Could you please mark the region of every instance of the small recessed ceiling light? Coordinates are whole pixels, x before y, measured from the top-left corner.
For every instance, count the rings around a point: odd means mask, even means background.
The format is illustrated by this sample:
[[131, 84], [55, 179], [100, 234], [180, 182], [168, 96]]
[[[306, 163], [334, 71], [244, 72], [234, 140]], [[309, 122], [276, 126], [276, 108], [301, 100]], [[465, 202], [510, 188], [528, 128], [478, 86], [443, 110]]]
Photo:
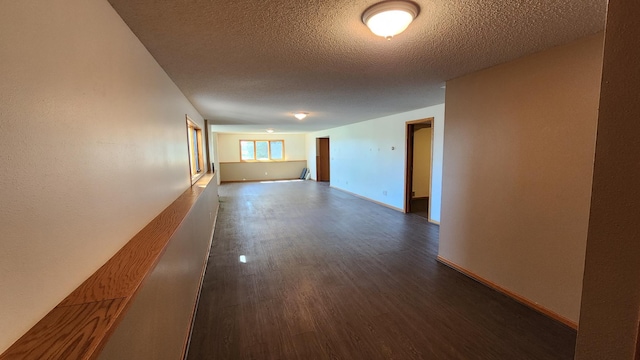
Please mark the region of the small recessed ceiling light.
[[274, 131], [274, 129], [270, 128], [265, 131], [268, 133], [273, 133]]
[[403, 32], [418, 15], [420, 10], [418, 5], [410, 1], [383, 1], [372, 6], [365, 10], [362, 16], [363, 23], [368, 26], [373, 33], [389, 40], [394, 36]]
[[302, 120], [307, 117], [308, 113], [302, 112], [297, 112], [299, 113], [295, 113], [294, 116], [295, 117], [299, 120]]

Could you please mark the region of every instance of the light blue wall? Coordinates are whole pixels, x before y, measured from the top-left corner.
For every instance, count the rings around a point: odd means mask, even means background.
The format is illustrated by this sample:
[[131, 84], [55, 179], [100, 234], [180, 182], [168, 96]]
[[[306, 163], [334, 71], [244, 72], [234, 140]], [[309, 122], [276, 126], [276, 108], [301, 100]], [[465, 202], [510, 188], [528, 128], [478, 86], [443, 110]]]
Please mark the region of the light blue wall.
[[440, 222], [442, 179], [442, 170], [444, 123], [444, 104], [420, 109], [308, 134], [307, 139], [307, 161], [313, 177], [316, 173], [316, 138], [330, 136], [330, 154], [331, 186], [348, 191], [381, 203], [400, 209], [404, 207], [406, 139], [406, 122], [427, 118], [434, 118], [433, 165], [431, 188], [431, 204], [430, 221]]

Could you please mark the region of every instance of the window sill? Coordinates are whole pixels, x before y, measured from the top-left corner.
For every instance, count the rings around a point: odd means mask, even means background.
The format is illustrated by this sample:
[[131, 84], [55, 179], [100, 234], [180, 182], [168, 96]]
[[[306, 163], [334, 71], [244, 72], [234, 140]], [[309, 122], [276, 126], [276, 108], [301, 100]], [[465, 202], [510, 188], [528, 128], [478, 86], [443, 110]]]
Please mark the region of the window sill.
[[198, 182], [198, 180], [202, 178], [206, 173], [205, 172], [201, 172], [201, 173], [194, 175], [191, 176], [191, 184], [192, 186]]
[[286, 160], [242, 160], [239, 162], [248, 163], [262, 163], [279, 162], [286, 162]]

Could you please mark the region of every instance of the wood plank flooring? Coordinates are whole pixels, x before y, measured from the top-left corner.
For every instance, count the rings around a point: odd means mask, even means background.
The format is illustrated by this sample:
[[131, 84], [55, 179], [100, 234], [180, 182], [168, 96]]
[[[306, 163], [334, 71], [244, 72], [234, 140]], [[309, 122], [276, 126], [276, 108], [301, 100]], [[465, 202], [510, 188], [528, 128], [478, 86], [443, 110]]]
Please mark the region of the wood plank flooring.
[[539, 359], [572, 359], [576, 335], [574, 331], [484, 286], [437, 262], [438, 227], [413, 214], [403, 214], [330, 188], [324, 183], [304, 182], [226, 184], [220, 187], [220, 211], [187, 359]]

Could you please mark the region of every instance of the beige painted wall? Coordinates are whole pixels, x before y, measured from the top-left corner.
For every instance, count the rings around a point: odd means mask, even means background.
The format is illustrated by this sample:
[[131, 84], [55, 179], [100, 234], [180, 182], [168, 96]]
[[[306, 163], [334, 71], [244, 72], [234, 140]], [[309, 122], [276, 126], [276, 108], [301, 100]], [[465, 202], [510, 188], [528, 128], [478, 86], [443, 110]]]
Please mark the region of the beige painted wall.
[[43, 1], [25, 0], [0, 2], [0, 68], [2, 72], [0, 91], [0, 219], [2, 249], [0, 256], [0, 351], [4, 350], [88, 277], [189, 186], [185, 114], [202, 126], [202, 118], [106, 1], [60, 0]]
[[638, 23], [640, 16], [640, 3], [629, 1], [611, 1], [608, 6], [602, 87], [601, 91], [592, 197], [587, 246], [583, 296], [576, 350], [576, 360], [593, 360], [608, 359], [625, 360], [640, 359], [636, 345], [640, 312], [640, 223], [637, 218], [640, 213], [640, 144], [637, 137], [640, 133], [640, 100], [640, 69], [638, 65], [640, 49], [637, 45], [640, 34]]
[[218, 207], [217, 180], [213, 179], [174, 234], [155, 268], [144, 282], [123, 319], [109, 339], [98, 359], [105, 360], [138, 359], [171, 360], [182, 359], [185, 342], [189, 334], [190, 326], [200, 284], [213, 234], [212, 230]]
[[430, 193], [431, 169], [432, 128], [423, 128], [414, 132], [414, 143], [413, 174], [412, 189], [415, 193], [415, 197], [428, 197]]
[[[218, 145], [218, 159], [220, 162], [220, 179], [222, 182], [229, 181], [242, 181], [298, 178], [303, 168], [307, 167], [306, 156], [306, 136], [302, 134], [234, 134], [217, 133]], [[240, 151], [239, 144], [240, 140], [284, 140], [285, 154], [285, 162], [240, 162]]]
[[284, 140], [285, 148], [285, 160], [289, 161], [306, 160], [306, 138], [304, 134], [232, 134], [218, 133], [219, 162], [240, 162], [240, 149], [239, 144], [240, 140]]
[[578, 322], [584, 264], [602, 60], [603, 35], [599, 34], [563, 46], [554, 48], [447, 82], [443, 194], [439, 255], [460, 266], [574, 322]]

